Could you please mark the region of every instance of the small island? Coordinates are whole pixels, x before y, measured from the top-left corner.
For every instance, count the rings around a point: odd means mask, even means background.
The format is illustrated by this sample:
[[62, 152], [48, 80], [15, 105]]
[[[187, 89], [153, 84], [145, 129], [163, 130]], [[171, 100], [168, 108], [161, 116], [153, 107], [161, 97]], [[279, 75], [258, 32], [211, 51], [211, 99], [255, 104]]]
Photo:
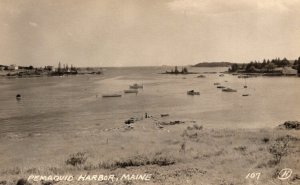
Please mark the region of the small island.
[[234, 63], [226, 62], [202, 62], [197, 64], [196, 64], [191, 67], [229, 67]]
[[172, 69], [171, 71], [167, 71], [164, 73], [161, 74], [173, 74], [177, 75], [184, 74], [182, 75], [191, 74], [199, 74], [194, 72], [189, 72], [187, 68], [185, 67], [183, 67], [181, 71], [179, 71], [177, 66], [176, 65], [174, 70]]

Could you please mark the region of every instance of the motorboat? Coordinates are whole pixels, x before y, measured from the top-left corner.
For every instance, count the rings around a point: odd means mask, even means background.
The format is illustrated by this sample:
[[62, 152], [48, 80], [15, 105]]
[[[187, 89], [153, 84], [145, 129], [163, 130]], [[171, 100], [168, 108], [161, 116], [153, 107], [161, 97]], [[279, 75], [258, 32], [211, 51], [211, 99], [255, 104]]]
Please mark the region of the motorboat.
[[129, 86], [131, 90], [132, 89], [137, 89], [141, 88], [142, 90], [143, 86], [144, 85], [138, 84], [134, 84]]
[[124, 93], [138, 93], [138, 90], [136, 89], [131, 89], [127, 90], [124, 90]]
[[187, 91], [187, 94], [190, 95], [200, 95], [200, 92], [196, 92], [193, 90]]
[[225, 88], [221, 90], [224, 92], [237, 92], [237, 90], [229, 88]]

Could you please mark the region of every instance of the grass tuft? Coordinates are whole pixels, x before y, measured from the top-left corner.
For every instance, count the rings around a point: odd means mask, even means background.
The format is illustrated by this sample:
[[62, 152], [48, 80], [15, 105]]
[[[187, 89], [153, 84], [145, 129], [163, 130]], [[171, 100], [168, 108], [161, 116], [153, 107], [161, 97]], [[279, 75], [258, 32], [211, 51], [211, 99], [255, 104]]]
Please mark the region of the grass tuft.
[[86, 153], [84, 152], [78, 152], [78, 153], [70, 155], [70, 158], [66, 160], [66, 164], [68, 165], [77, 166], [82, 165], [86, 162], [87, 158]]

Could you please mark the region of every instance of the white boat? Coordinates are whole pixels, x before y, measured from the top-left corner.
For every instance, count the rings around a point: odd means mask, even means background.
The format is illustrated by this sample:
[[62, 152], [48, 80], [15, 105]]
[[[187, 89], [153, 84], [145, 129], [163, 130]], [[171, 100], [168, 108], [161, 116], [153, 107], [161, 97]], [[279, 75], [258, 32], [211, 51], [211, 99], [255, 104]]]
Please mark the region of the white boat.
[[124, 93], [138, 93], [138, 90], [136, 89], [131, 89], [127, 90], [124, 90]]
[[111, 97], [121, 97], [123, 95], [119, 94], [105, 94], [101, 96], [104, 98]]
[[135, 84], [128, 86], [132, 89], [136, 89], [143, 88], [143, 85], [139, 84]]

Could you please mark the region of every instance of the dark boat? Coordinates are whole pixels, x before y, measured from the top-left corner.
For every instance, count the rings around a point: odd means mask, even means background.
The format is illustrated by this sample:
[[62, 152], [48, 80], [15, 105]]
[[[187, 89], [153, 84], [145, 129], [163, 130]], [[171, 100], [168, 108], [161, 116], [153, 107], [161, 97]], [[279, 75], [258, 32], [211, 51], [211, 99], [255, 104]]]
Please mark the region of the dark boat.
[[237, 90], [229, 88], [226, 88], [221, 90], [224, 92], [237, 92]]
[[17, 100], [21, 100], [21, 95], [19, 94], [17, 94], [16, 97]]
[[193, 90], [187, 91], [187, 94], [190, 95], [200, 95], [200, 92], [196, 92]]

